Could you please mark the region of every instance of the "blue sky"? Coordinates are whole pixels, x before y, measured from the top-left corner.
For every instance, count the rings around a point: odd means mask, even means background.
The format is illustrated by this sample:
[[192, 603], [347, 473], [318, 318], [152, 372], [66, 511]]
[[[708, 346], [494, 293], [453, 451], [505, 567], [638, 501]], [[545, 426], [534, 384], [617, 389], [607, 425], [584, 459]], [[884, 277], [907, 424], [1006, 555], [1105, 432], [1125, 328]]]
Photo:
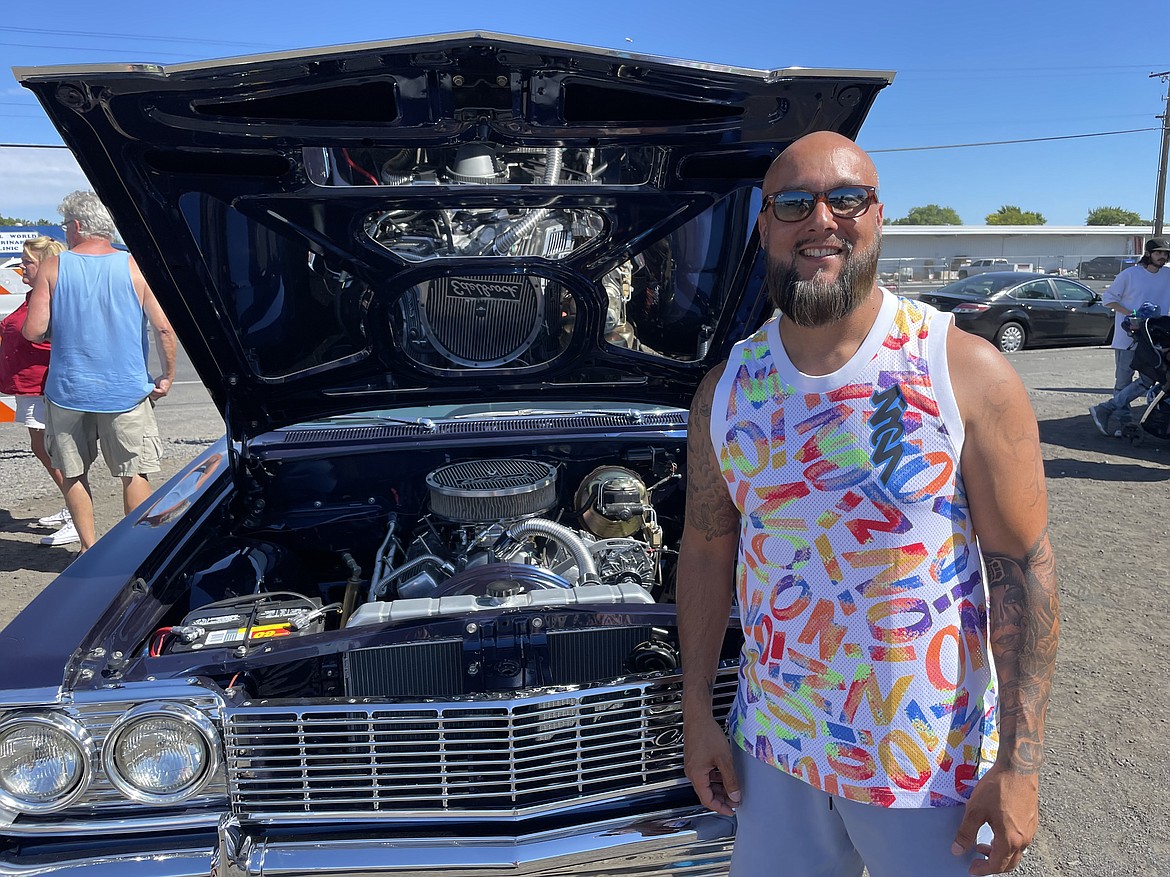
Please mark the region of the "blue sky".
[[[60, 0], [23, 17], [14, 5], [0, 23], [0, 143], [61, 144], [31, 94], [16, 84], [11, 66], [148, 61], [164, 64], [245, 54], [478, 29], [753, 68], [797, 66], [897, 71], [895, 82], [881, 93], [858, 140], [877, 162], [887, 218], [903, 217], [912, 206], [935, 203], [956, 209], [966, 224], [980, 224], [1004, 203], [1043, 213], [1050, 225], [1077, 225], [1097, 205], [1121, 206], [1148, 218], [1153, 214], [1166, 84], [1148, 74], [1170, 70], [1170, 40], [1165, 9], [1142, 20], [1140, 6], [1113, 7], [1085, 0], [959, 4], [928, 2], [813, 3], [679, 0], [670, 3], [621, 0], [550, 4], [449, 1], [444, 2], [246, 3], [206, 0], [164, 3], [117, 0], [103, 5]], [[0, 148], [0, 215], [54, 219], [62, 195], [89, 185], [65, 150]], [[1064, 137], [1042, 142], [921, 151], [918, 147]]]

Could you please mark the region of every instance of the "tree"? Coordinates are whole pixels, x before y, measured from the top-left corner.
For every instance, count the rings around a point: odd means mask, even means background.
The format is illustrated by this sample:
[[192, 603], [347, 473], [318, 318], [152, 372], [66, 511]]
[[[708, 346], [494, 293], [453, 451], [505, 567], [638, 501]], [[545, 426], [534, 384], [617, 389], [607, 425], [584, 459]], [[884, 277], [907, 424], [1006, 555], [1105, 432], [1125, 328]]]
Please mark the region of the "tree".
[[40, 219], [33, 221], [19, 218], [0, 215], [0, 227], [9, 226], [44, 225], [56, 225], [56, 222], [46, 219]]
[[1017, 205], [1003, 205], [994, 213], [987, 215], [985, 220], [988, 225], [1043, 225], [1047, 223], [1043, 215], [1038, 212], [1021, 210]]
[[953, 208], [940, 206], [935, 203], [911, 208], [906, 216], [892, 221], [891, 225], [963, 225], [962, 220]]
[[1118, 207], [1101, 206], [1089, 211], [1085, 221], [1087, 226], [1141, 225], [1145, 224], [1138, 213]]

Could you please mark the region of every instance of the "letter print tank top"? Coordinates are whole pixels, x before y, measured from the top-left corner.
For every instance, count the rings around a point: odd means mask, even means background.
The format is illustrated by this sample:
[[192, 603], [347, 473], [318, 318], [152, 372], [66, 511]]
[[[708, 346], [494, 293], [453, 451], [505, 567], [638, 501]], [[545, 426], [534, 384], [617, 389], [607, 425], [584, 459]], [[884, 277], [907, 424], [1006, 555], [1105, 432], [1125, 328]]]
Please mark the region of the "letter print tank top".
[[736, 580], [738, 609], [745, 638], [740, 660], [738, 696], [729, 722], [735, 743], [758, 758], [831, 794], [886, 807], [960, 806], [996, 753], [996, 693], [987, 636], [986, 590], [959, 467], [964, 431], [948, 375], [945, 342], [951, 317], [886, 292], [875, 325], [852, 359], [833, 375], [811, 376], [798, 372], [785, 354], [776, 318], [735, 347], [715, 391], [711, 422], [712, 440], [731, 496], [742, 517]]

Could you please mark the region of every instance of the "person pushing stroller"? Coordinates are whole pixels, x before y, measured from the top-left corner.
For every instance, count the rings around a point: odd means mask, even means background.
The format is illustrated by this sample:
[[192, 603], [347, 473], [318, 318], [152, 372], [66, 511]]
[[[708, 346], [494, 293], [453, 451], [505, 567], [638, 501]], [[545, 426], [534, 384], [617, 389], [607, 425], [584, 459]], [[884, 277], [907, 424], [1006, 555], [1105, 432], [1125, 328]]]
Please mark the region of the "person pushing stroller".
[[1132, 363], [1133, 341], [1124, 328], [1123, 322], [1147, 303], [1154, 307], [1156, 314], [1170, 314], [1170, 267], [1166, 267], [1170, 259], [1170, 239], [1157, 237], [1146, 241], [1143, 255], [1137, 264], [1122, 271], [1102, 296], [1102, 304], [1115, 313], [1115, 326], [1112, 340], [1115, 362], [1113, 397], [1088, 409], [1093, 423], [1102, 435], [1121, 436], [1121, 429], [1110, 433], [1110, 418], [1116, 417], [1122, 429], [1132, 419], [1128, 404], [1144, 391], [1141, 385], [1133, 386], [1134, 370]]
[[1139, 376], [1134, 383], [1146, 389], [1147, 404], [1136, 422], [1122, 424], [1121, 436], [1138, 445], [1147, 434], [1163, 439], [1170, 438], [1170, 399], [1168, 395], [1168, 361], [1170, 357], [1170, 316], [1154, 316], [1144, 317], [1136, 315], [1129, 319], [1127, 328], [1134, 340], [1132, 363]]

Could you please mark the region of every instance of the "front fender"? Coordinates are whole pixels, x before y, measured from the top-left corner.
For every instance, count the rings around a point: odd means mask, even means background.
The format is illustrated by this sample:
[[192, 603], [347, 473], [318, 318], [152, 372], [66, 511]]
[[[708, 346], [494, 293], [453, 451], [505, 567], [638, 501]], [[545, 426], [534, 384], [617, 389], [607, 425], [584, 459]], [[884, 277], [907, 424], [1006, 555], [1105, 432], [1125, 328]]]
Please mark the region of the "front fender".
[[125, 651], [113, 637], [114, 631], [124, 630], [134, 607], [148, 601], [152, 582], [193, 524], [213, 506], [217, 497], [230, 488], [225, 441], [220, 440], [195, 458], [74, 561], [50, 583], [0, 633], [0, 690], [65, 687], [102, 680], [101, 671], [114, 652]]

